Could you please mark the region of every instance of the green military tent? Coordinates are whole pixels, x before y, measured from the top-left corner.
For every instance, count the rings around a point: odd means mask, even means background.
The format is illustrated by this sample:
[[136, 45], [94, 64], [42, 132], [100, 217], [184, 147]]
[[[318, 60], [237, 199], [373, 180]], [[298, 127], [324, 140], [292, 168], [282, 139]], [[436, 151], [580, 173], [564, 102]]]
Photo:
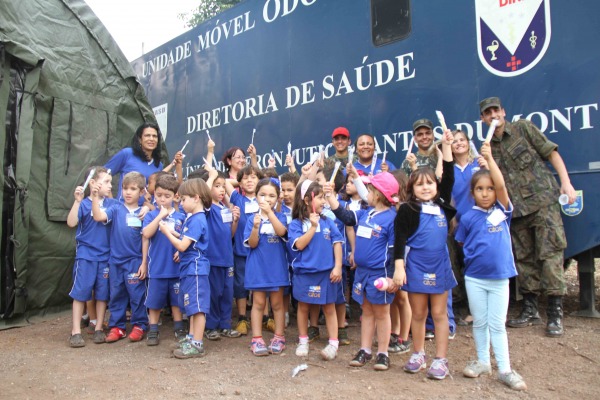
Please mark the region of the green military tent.
[[74, 232], [65, 222], [73, 201], [74, 188], [85, 180], [85, 169], [91, 165], [102, 164], [117, 151], [129, 144], [137, 126], [146, 121], [155, 121], [151, 108], [127, 60], [103, 25], [83, 0], [20, 0], [16, 1], [0, 1], [0, 125], [5, 130], [0, 135], [0, 177], [2, 221], [0, 233], [1, 266], [0, 275], [0, 328], [27, 323], [30, 317], [68, 308], [75, 245]]

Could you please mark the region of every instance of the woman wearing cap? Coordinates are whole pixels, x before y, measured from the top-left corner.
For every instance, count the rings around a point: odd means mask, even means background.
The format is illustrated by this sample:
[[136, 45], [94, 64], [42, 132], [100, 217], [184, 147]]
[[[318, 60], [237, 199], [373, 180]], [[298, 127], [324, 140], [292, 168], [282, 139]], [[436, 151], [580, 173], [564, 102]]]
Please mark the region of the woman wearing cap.
[[[371, 208], [367, 210], [348, 211], [339, 206], [336, 196], [326, 196], [332, 193], [332, 188], [330, 182], [324, 185], [326, 197], [336, 217], [349, 226], [357, 226], [354, 259], [357, 266], [355, 273], [355, 279], [352, 289], [352, 296], [362, 307], [361, 340], [361, 348], [354, 358], [350, 363], [351, 366], [362, 367], [372, 358], [371, 347], [375, 329], [377, 327], [378, 347], [376, 361], [374, 365], [374, 370], [387, 370], [389, 366], [388, 346], [391, 332], [390, 305], [394, 298], [394, 294], [398, 287], [392, 282], [393, 271], [390, 263], [394, 240], [394, 222], [396, 211], [392, 206], [397, 200], [397, 195], [399, 188], [397, 180], [388, 172], [382, 172], [368, 178], [368, 195], [367, 200]], [[386, 278], [389, 286], [385, 292], [375, 287], [374, 282], [379, 278]]]

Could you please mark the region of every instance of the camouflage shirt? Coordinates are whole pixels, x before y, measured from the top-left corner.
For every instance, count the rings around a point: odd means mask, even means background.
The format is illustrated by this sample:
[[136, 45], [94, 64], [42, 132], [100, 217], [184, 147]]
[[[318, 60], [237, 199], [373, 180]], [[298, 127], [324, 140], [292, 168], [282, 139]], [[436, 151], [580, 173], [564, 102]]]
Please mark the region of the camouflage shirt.
[[548, 140], [546, 136], [531, 122], [522, 119], [512, 123], [506, 122], [501, 139], [494, 135], [491, 141], [492, 154], [504, 177], [510, 198], [514, 206], [513, 217], [522, 217], [535, 212], [544, 207], [557, 202], [560, 192], [558, 183], [546, 163], [551, 153], [558, 149], [558, 145]]
[[[430, 155], [423, 155], [419, 152], [415, 153], [416, 159], [416, 163], [417, 169], [422, 168], [428, 166], [435, 170], [437, 165], [437, 153], [434, 148]], [[401, 166], [402, 169], [409, 177], [412, 172], [410, 165], [405, 158]]]

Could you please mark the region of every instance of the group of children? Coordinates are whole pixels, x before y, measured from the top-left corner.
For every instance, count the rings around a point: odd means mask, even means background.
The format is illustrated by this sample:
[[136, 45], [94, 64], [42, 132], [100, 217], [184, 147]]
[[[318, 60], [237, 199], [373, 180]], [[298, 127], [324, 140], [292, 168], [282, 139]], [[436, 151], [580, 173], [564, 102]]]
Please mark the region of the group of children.
[[[147, 184], [143, 176], [132, 171], [123, 177], [121, 202], [110, 199], [111, 178], [108, 170], [96, 166], [90, 185], [90, 195], [84, 198], [84, 187], [77, 187], [68, 225], [77, 228], [77, 252], [74, 270], [72, 347], [84, 346], [79, 325], [85, 302], [95, 296], [97, 321], [93, 339], [94, 343], [113, 342], [125, 337], [126, 309], [131, 311], [130, 341], [140, 341], [147, 331], [147, 345], [159, 344], [158, 324], [162, 308], [171, 306], [178, 343], [173, 353], [178, 359], [204, 356], [203, 338], [237, 337], [251, 329], [250, 351], [257, 356], [280, 353], [286, 349], [286, 311], [292, 295], [297, 303], [298, 342], [295, 355], [303, 357], [309, 355], [309, 318], [313, 327], [320, 308], [324, 315], [329, 341], [319, 353], [324, 360], [335, 360], [340, 343], [349, 344], [344, 327], [348, 282], [352, 298], [361, 305], [361, 344], [350, 365], [360, 368], [374, 358], [375, 370], [388, 370], [390, 362], [388, 348], [410, 349], [409, 331], [414, 351], [403, 370], [414, 374], [428, 367], [425, 352], [425, 321], [430, 311], [435, 327], [436, 354], [427, 372], [428, 378], [443, 379], [449, 375], [447, 355], [449, 333], [447, 311], [448, 292], [456, 285], [446, 245], [449, 224], [457, 211], [450, 204], [454, 178], [452, 147], [454, 136], [448, 129], [442, 139], [443, 172], [439, 182], [433, 169], [426, 167], [415, 170], [406, 181], [386, 171], [372, 176], [360, 176], [351, 162], [339, 169], [320, 160], [303, 167], [301, 176], [290, 172], [278, 177], [274, 169], [261, 170], [251, 165], [241, 169], [234, 180], [209, 167], [193, 173], [180, 186], [174, 176], [160, 173], [155, 182], [153, 212], [138, 204]], [[510, 368], [506, 331], [497, 321], [505, 318], [508, 305], [508, 278], [516, 275], [510, 249], [509, 223], [512, 209], [501, 174], [492, 157], [489, 144], [485, 143], [480, 151], [490, 169], [481, 169], [471, 179], [471, 192], [477, 206], [462, 216], [456, 239], [464, 244], [467, 288], [471, 303], [478, 360], [469, 364], [462, 373], [470, 377], [491, 373], [489, 348], [490, 338], [498, 363], [500, 379], [514, 389], [524, 389], [524, 381]], [[267, 346], [263, 337], [263, 318], [271, 305], [274, 335]], [[231, 318], [234, 299], [243, 303], [236, 329], [232, 329]], [[110, 313], [109, 334], [104, 336], [102, 319], [108, 300]], [[252, 292], [250, 324], [245, 314], [245, 301]], [[184, 331], [183, 313], [189, 317], [189, 332]], [[371, 348], [374, 336], [378, 339], [375, 357]], [[348, 273], [352, 270], [355, 278], [350, 283]]]

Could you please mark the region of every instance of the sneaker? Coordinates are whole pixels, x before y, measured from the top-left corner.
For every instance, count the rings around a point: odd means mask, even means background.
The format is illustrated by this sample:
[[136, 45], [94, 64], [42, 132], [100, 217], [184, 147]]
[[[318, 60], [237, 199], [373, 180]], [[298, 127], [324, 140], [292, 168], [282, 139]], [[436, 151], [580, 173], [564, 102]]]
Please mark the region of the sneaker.
[[456, 335], [456, 334], [455, 330], [454, 332], [450, 331], [449, 334], [449, 335], [448, 339], [451, 340], [455, 339]]
[[140, 327], [136, 325], [134, 325], [129, 335], [129, 338], [131, 342], [137, 342], [142, 340], [144, 336], [144, 330]]
[[476, 378], [482, 375], [486, 375], [491, 374], [492, 369], [490, 364], [483, 363], [478, 360], [468, 362], [467, 366], [463, 370], [463, 376], [471, 378]]
[[349, 365], [355, 367], [361, 367], [363, 366], [372, 359], [372, 354], [368, 354], [367, 352], [362, 349], [361, 349], [350, 362]]
[[325, 348], [321, 350], [321, 355], [322, 359], [327, 361], [331, 361], [335, 359], [337, 355], [337, 349], [334, 345], [328, 344]]
[[205, 337], [209, 340], [213, 341], [217, 341], [221, 339], [221, 337], [218, 330], [216, 329], [209, 329], [204, 332], [204, 337]]
[[147, 335], [147, 345], [150, 346], [154, 346], [158, 345], [160, 341], [159, 338], [159, 331], [149, 331]]
[[90, 321], [88, 325], [85, 329], [85, 332], [88, 334], [92, 335], [95, 333], [96, 329], [96, 324]]
[[338, 331], [338, 335], [339, 345], [345, 346], [343, 345], [348, 345], [352, 342], [350, 342], [346, 328], [339, 328]]
[[196, 346], [190, 341], [185, 341], [180, 348], [173, 351], [173, 356], [179, 359], [184, 359], [202, 357], [206, 354], [205, 353], [203, 345]]
[[426, 330], [425, 336], [425, 340], [433, 340], [435, 338], [435, 334], [433, 330]]
[[75, 348], [85, 347], [85, 342], [81, 334], [79, 333], [80, 334], [75, 334], [71, 335], [69, 339], [69, 343], [70, 347]]
[[93, 339], [92, 339], [95, 344], [100, 344], [105, 343], [106, 339], [106, 335], [103, 330], [96, 330], [93, 335]]
[[242, 335], [248, 335], [249, 323], [247, 320], [239, 320], [235, 328], [235, 330], [239, 332]]
[[380, 371], [384, 371], [389, 369], [389, 367], [390, 361], [388, 356], [382, 353], [378, 353], [376, 359], [376, 361], [374, 365], [374, 370]]
[[263, 339], [261, 338], [259, 339], [253, 340], [251, 343], [251, 349], [252, 353], [256, 356], [267, 356], [269, 353], [269, 351], [265, 344]]
[[505, 374], [499, 373], [498, 378], [499, 380], [510, 388], [514, 390], [522, 391], [523, 390], [527, 390], [527, 386], [523, 379], [515, 370]]
[[172, 350], [181, 349], [184, 343], [190, 340], [186, 336], [176, 341], [175, 343], [171, 345], [171, 348]]
[[432, 363], [427, 373], [427, 377], [433, 379], [442, 380], [446, 378], [449, 374], [448, 363], [447, 359], [443, 358], [435, 358]]
[[409, 360], [403, 368], [405, 372], [412, 373], [417, 373], [421, 370], [426, 368], [426, 355], [422, 353], [418, 353], [414, 352], [411, 356]]
[[112, 343], [124, 338], [127, 336], [126, 331], [122, 329], [117, 327], [113, 327], [108, 334], [105, 339], [106, 343]]
[[264, 323], [263, 324], [263, 329], [274, 333], [275, 331], [275, 323], [274, 319], [270, 318]]
[[278, 338], [273, 338], [270, 343], [268, 347], [268, 351], [272, 354], [281, 354], [284, 350], [286, 347], [286, 341]]
[[398, 353], [400, 352], [400, 348], [398, 335], [392, 333], [390, 336], [388, 348], [388, 352], [393, 354]]
[[305, 344], [298, 344], [295, 352], [296, 356], [301, 357], [307, 357], [309, 353], [309, 344], [307, 343]]
[[183, 339], [186, 339], [187, 335], [187, 331], [184, 329], [176, 329], [174, 333], [176, 340], [179, 341]]
[[409, 352], [411, 347], [412, 341], [408, 339], [405, 341], [399, 339], [398, 347], [399, 351], [395, 354], [404, 354]]
[[320, 332], [318, 327], [314, 327], [310, 326], [312, 327], [308, 327], [308, 339], [309, 343], [320, 338]]
[[241, 333], [236, 330], [232, 329], [227, 329], [226, 328], [219, 330], [220, 337], [233, 338], [237, 338], [241, 336]]

